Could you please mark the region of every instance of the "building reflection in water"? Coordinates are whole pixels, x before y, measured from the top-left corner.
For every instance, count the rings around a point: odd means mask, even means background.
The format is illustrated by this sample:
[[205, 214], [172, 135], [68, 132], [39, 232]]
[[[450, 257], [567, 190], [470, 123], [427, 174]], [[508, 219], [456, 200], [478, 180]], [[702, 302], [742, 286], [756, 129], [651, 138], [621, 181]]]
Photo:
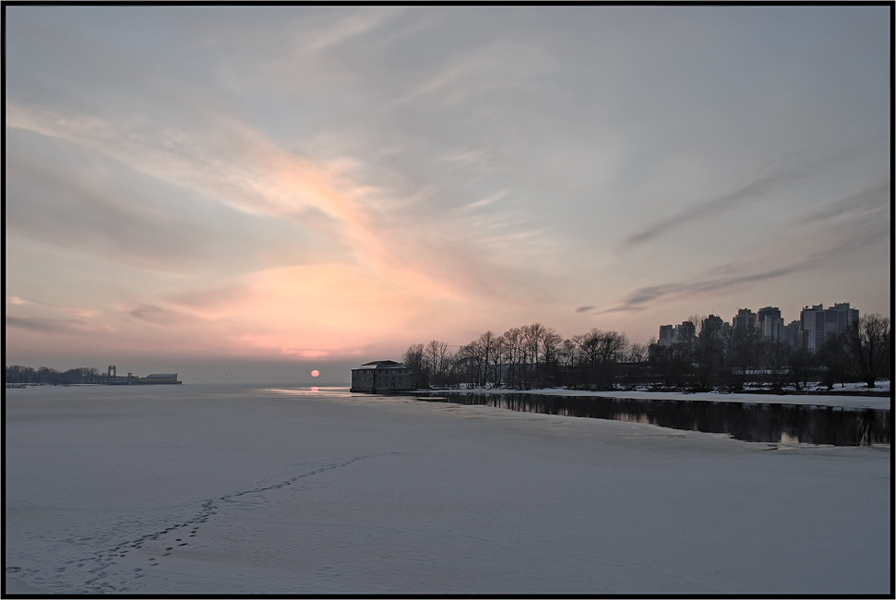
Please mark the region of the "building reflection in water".
[[750, 442], [801, 443], [848, 446], [890, 443], [891, 436], [889, 410], [845, 408], [803, 405], [716, 401], [661, 400], [588, 396], [557, 396], [523, 393], [492, 394], [471, 392], [450, 392], [441, 397], [418, 397], [419, 400], [447, 402], [470, 405], [484, 405], [517, 411], [568, 416], [628, 421], [676, 429], [727, 434], [736, 439]]

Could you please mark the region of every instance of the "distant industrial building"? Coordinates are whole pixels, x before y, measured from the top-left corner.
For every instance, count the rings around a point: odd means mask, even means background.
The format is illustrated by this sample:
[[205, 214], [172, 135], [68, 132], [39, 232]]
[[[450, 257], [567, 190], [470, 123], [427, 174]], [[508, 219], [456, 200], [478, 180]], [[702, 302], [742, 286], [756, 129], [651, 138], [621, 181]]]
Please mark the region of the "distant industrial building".
[[159, 384], [183, 384], [177, 378], [178, 374], [151, 374], [145, 377], [138, 377], [129, 372], [126, 376], [117, 376], [117, 367], [114, 365], [110, 365], [107, 372], [106, 383], [110, 385], [136, 385]]
[[400, 363], [389, 360], [381, 360], [363, 364], [358, 368], [352, 369], [352, 379], [351, 392], [384, 393], [416, 389], [413, 380], [413, 370]]
[[140, 380], [140, 383], [147, 384], [180, 384], [181, 382], [177, 380], [177, 373], [173, 374], [150, 374]]

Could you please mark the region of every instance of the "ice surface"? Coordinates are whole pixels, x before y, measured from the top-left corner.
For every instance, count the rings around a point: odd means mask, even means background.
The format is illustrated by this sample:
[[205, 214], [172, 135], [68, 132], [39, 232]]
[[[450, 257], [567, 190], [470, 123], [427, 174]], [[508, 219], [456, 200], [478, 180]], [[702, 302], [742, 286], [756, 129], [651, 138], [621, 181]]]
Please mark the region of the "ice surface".
[[36, 388], [6, 390], [6, 592], [182, 594], [490, 594], [886, 594], [890, 591], [890, 447], [824, 447], [738, 442], [724, 435], [664, 429], [642, 424], [513, 412], [478, 406], [417, 402], [412, 399], [349, 395], [345, 390], [264, 390], [250, 386], [175, 386]]

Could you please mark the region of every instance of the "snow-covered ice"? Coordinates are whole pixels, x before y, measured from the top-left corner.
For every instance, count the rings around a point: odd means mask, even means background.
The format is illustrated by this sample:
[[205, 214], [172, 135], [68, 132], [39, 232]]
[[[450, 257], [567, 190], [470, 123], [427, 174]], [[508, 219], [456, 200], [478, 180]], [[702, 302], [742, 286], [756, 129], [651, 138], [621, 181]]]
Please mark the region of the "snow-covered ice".
[[665, 429], [643, 424], [514, 412], [479, 406], [418, 402], [410, 398], [351, 395], [344, 390], [278, 390], [244, 386], [37, 387], [6, 390], [5, 503], [6, 593], [271, 594], [811, 594], [891, 594], [891, 447], [826, 447], [739, 442], [724, 435]]

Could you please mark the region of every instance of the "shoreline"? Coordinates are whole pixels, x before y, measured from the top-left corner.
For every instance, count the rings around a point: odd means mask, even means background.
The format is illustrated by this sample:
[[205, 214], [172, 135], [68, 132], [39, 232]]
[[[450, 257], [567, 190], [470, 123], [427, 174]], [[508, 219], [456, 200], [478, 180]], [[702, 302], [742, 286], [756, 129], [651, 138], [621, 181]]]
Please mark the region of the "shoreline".
[[445, 394], [474, 394], [489, 395], [512, 394], [528, 394], [561, 397], [583, 397], [682, 401], [705, 402], [725, 402], [745, 404], [777, 404], [802, 406], [809, 405], [840, 408], [890, 410], [892, 405], [892, 393], [882, 391], [881, 395], [857, 394], [846, 392], [832, 393], [818, 392], [778, 394], [758, 391], [726, 392], [677, 392], [634, 390], [614, 390], [600, 391], [553, 388], [522, 390], [515, 390], [500, 388], [436, 389], [420, 390], [402, 393], [407, 395], [430, 396]]

